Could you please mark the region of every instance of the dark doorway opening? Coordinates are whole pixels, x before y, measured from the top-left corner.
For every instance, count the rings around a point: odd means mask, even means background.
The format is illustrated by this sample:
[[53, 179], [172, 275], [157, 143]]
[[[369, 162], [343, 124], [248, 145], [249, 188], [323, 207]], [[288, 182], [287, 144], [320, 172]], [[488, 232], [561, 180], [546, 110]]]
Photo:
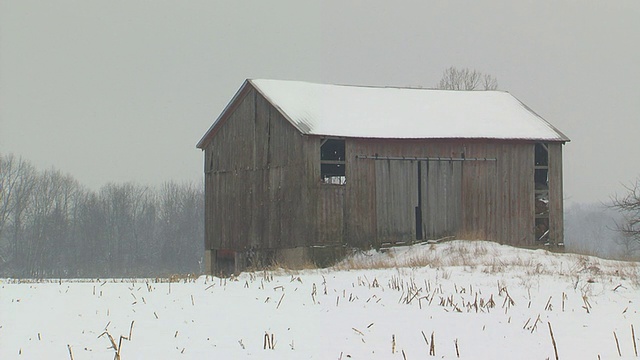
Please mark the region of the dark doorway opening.
[[549, 241], [550, 220], [549, 201], [549, 158], [548, 147], [546, 143], [536, 143], [534, 151], [534, 185], [535, 207], [534, 217], [535, 229], [535, 240], [539, 242], [545, 242]]
[[236, 256], [235, 251], [227, 249], [219, 249], [215, 250], [216, 254], [216, 271], [219, 275], [226, 276], [232, 275], [236, 270], [235, 262]]

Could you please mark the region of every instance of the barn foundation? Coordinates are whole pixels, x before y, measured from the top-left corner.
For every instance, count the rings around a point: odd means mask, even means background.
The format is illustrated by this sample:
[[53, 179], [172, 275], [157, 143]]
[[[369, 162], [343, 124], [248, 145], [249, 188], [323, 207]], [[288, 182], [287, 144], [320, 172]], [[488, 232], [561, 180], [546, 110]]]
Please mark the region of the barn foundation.
[[346, 248], [341, 246], [319, 246], [315, 247], [301, 247], [281, 249], [252, 249], [245, 251], [240, 251], [236, 252], [231, 250], [215, 249], [205, 251], [205, 273], [225, 277], [234, 274], [238, 274], [243, 271], [252, 271], [275, 267], [280, 267], [286, 269], [299, 270], [308, 268], [323, 267], [327, 267], [332, 265], [344, 258], [347, 252]]

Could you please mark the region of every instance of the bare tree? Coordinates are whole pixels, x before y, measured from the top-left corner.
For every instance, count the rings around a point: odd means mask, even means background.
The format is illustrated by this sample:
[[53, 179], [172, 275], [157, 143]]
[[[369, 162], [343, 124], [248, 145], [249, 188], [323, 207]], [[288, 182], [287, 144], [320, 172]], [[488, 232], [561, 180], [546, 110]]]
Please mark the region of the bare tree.
[[0, 239], [2, 238], [3, 230], [8, 221], [11, 212], [12, 200], [12, 194], [16, 177], [15, 174], [14, 159], [13, 155], [4, 156], [0, 155]]
[[75, 220], [73, 216], [75, 212], [76, 200], [81, 189], [77, 181], [72, 177], [54, 169], [42, 171], [36, 178], [36, 182], [30, 197], [31, 205], [27, 210], [27, 217], [29, 224], [30, 233], [28, 238], [21, 241], [25, 249], [24, 259], [28, 276], [59, 276], [69, 272], [68, 259], [75, 259], [75, 254], [70, 254], [73, 249], [71, 238], [71, 233]]
[[[24, 222], [25, 214], [31, 207], [31, 196], [37, 180], [37, 175], [33, 166], [27, 160], [10, 155], [0, 156], [0, 244], [2, 244], [2, 238], [11, 239], [11, 258], [15, 261], [20, 261], [25, 247], [21, 245], [23, 234], [25, 227]], [[11, 236], [6, 234], [11, 231]]]
[[100, 195], [107, 226], [106, 234], [108, 247], [106, 253], [111, 271], [117, 271], [127, 275], [139, 260], [139, 256], [145, 249], [139, 244], [140, 236], [137, 226], [145, 204], [144, 200], [149, 188], [132, 183], [116, 184], [111, 183], [104, 186], [100, 191]]
[[618, 224], [617, 228], [627, 239], [640, 242], [640, 178], [629, 186], [625, 186], [627, 191], [626, 195], [621, 197], [617, 196], [612, 198], [612, 206], [623, 214], [623, 221]]
[[194, 183], [178, 183], [171, 181], [164, 184], [159, 192], [159, 210], [160, 236], [162, 243], [161, 256], [162, 262], [181, 272], [191, 272], [199, 270], [189, 266], [199, 261], [204, 250], [202, 241], [204, 228], [203, 218], [204, 206], [204, 196], [202, 186]]
[[488, 74], [484, 74], [482, 77], [482, 84], [481, 84], [485, 90], [497, 90], [498, 86], [497, 79], [493, 76]]
[[493, 76], [488, 74], [484, 74], [475, 70], [471, 70], [467, 68], [462, 69], [458, 69], [452, 66], [444, 71], [442, 77], [437, 85], [437, 89], [450, 90], [496, 90], [498, 87], [497, 79]]

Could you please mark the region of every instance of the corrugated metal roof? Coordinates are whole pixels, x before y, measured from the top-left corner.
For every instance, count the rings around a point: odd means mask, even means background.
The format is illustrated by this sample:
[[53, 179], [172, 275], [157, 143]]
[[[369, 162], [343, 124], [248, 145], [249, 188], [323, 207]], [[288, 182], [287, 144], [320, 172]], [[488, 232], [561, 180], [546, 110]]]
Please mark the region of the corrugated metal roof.
[[501, 91], [458, 91], [404, 88], [332, 85], [295, 81], [271, 80], [247, 80], [288, 119], [302, 134], [343, 137], [376, 138], [466, 138], [521, 139], [551, 141], [570, 141], [567, 137], [509, 93]]

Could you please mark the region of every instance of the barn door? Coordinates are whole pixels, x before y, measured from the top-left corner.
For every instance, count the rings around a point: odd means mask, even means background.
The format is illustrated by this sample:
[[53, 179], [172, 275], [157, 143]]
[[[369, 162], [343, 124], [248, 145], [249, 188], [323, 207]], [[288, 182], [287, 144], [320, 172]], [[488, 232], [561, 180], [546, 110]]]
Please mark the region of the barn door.
[[418, 204], [418, 180], [417, 161], [380, 160], [375, 162], [376, 180], [376, 211], [378, 240], [380, 244], [395, 244], [410, 243], [416, 240], [415, 209]]
[[447, 236], [455, 235], [460, 229], [462, 222], [462, 161], [440, 160], [421, 161], [420, 168], [420, 198], [422, 227], [422, 233], [425, 239], [438, 239]]
[[461, 193], [462, 167], [462, 161], [438, 160], [377, 160], [376, 165], [376, 208], [378, 241], [382, 244], [405, 244], [425, 239], [436, 239], [455, 234], [460, 228], [462, 221]]

